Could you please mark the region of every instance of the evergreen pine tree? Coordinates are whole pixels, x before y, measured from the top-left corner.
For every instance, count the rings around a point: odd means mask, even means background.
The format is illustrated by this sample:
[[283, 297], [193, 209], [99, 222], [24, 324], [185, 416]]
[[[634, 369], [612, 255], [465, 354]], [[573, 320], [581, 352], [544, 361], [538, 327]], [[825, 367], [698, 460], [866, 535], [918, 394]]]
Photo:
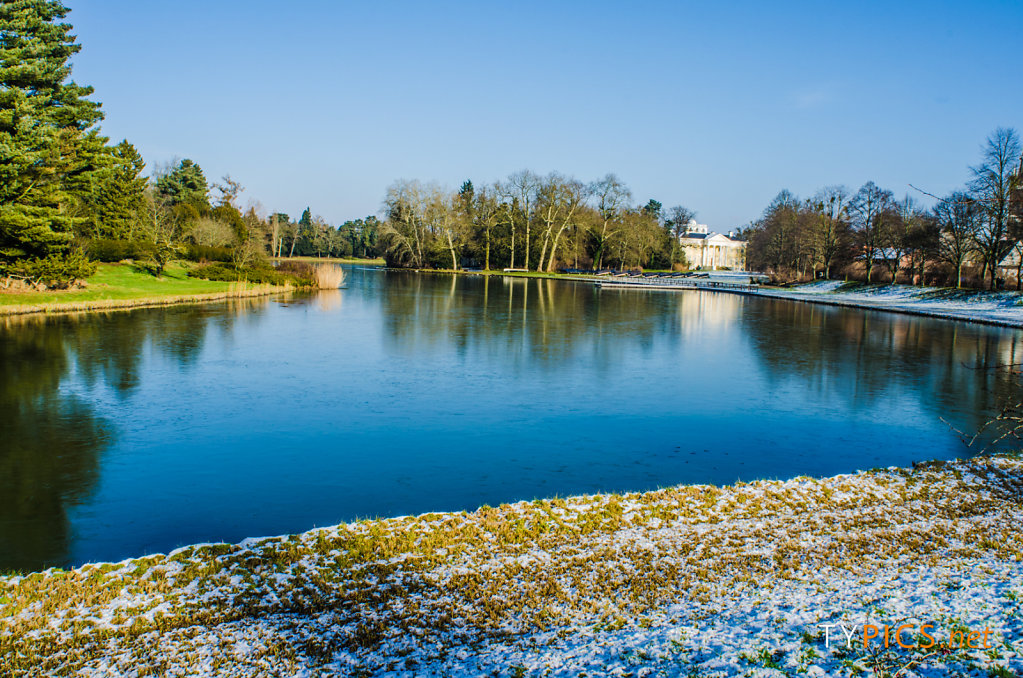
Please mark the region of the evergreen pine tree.
[[144, 161], [134, 146], [126, 141], [123, 141], [110, 151], [111, 168], [98, 173], [97, 185], [91, 201], [90, 235], [94, 237], [129, 240], [133, 239], [135, 227], [144, 208], [145, 192], [147, 180], [142, 174], [145, 167]]
[[171, 206], [187, 205], [195, 209], [198, 214], [204, 214], [210, 210], [208, 182], [200, 166], [189, 159], [184, 159], [168, 173], [158, 178], [156, 184], [157, 191], [166, 198]]
[[73, 198], [65, 189], [69, 177], [84, 177], [94, 165], [86, 159], [104, 142], [92, 128], [102, 117], [99, 104], [85, 99], [93, 90], [70, 82], [70, 57], [79, 51], [69, 24], [59, 22], [69, 12], [59, 0], [11, 0], [0, 3], [0, 274], [16, 261], [36, 259], [66, 251], [71, 235], [72, 221], [66, 208]]
[[303, 212], [300, 218], [299, 222], [300, 230], [311, 230], [312, 226], [312, 220], [311, 209], [307, 206]]

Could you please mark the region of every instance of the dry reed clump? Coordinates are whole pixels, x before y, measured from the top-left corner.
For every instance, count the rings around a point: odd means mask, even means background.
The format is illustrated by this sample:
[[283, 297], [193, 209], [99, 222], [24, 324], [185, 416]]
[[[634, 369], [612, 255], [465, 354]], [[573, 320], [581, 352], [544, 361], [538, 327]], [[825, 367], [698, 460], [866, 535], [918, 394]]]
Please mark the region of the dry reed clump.
[[345, 273], [343, 267], [337, 264], [319, 264], [315, 266], [314, 275], [314, 281], [319, 289], [337, 289], [341, 287], [345, 280]]
[[[825, 591], [923, 568], [953, 574], [1019, 566], [1023, 556], [1017, 530], [1023, 514], [1023, 461], [996, 458], [933, 464], [912, 470], [895, 469], [831, 478], [757, 482], [730, 487], [688, 486], [637, 494], [583, 496], [481, 508], [472, 514], [452, 513], [359, 522], [283, 537], [186, 548], [168, 555], [0, 579], [0, 675], [71, 675], [83, 672], [148, 675], [245, 674], [331, 670], [337, 675], [416, 670], [419, 661], [448, 661], [454, 648], [506, 647], [544, 633], [553, 643], [575, 634], [612, 633], [667, 624], [707, 624], [800, 587]], [[679, 639], [677, 661], [699, 654], [703, 638]], [[774, 654], [751, 651], [749, 661], [775, 662]]]

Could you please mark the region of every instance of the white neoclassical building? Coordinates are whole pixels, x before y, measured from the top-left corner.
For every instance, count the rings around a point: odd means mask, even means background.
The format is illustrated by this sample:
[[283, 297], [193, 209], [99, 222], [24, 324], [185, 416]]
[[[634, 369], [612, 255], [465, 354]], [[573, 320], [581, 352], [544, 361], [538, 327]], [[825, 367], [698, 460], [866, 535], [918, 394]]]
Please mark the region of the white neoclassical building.
[[699, 268], [703, 270], [727, 269], [734, 270], [746, 270], [746, 250], [747, 242], [736, 238], [731, 231], [727, 235], [708, 231], [708, 225], [698, 223], [691, 219], [684, 233], [680, 236], [679, 241], [691, 268]]

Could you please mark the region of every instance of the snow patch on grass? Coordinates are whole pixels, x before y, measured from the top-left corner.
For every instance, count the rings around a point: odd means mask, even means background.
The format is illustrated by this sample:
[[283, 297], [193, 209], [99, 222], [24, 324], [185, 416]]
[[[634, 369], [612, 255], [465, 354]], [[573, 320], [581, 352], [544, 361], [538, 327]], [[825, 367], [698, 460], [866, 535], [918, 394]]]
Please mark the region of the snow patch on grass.
[[[1023, 460], [999, 457], [925, 464], [911, 470], [893, 468], [831, 478], [741, 483], [731, 487], [685, 486], [632, 495], [594, 495], [482, 508], [472, 514], [446, 513], [345, 524], [295, 535], [189, 547], [166, 555], [0, 579], [0, 675], [254, 676], [267, 675], [702, 675], [816, 675], [989, 676], [1023, 674], [1023, 556], [1018, 532], [1023, 514]], [[991, 629], [991, 647], [938, 653], [824, 640], [823, 623], [936, 624], [936, 636], [957, 629]]]
[[785, 289], [765, 289], [760, 292], [762, 296], [808, 301], [814, 301], [881, 310], [891, 310], [980, 322], [988, 322], [1023, 327], [1023, 292], [993, 292], [901, 285], [849, 283], [838, 281], [819, 281]]

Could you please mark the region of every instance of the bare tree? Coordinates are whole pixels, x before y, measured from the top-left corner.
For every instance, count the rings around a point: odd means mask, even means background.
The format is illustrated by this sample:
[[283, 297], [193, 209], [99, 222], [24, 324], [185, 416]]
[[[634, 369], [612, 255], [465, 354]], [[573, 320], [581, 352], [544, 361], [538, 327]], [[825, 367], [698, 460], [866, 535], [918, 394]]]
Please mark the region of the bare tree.
[[229, 174], [223, 176], [220, 183], [214, 183], [213, 188], [220, 193], [219, 204], [229, 206], [238, 209], [237, 200], [239, 195], [245, 190], [239, 182], [234, 180]]
[[[524, 215], [525, 237], [524, 247], [525, 251], [525, 269], [530, 269], [530, 255], [531, 221], [532, 217], [531, 206], [535, 201], [536, 192], [539, 185], [539, 177], [529, 170], [522, 170], [509, 176], [508, 181], [504, 186], [504, 192], [518, 199], [520, 207]], [[512, 244], [511, 267], [514, 268], [514, 219], [512, 225]]]
[[466, 243], [472, 224], [461, 218], [454, 203], [458, 195], [450, 195], [438, 187], [431, 185], [426, 202], [425, 222], [431, 231], [443, 235], [452, 261], [452, 270], [459, 270], [459, 264], [462, 249]]
[[869, 181], [860, 189], [850, 202], [849, 209], [855, 231], [855, 239], [858, 250], [858, 256], [864, 260], [868, 284], [871, 281], [872, 273], [878, 254], [883, 250], [883, 237], [888, 221], [892, 217], [893, 198], [892, 193], [875, 185], [873, 181]]
[[140, 223], [140, 232], [145, 235], [147, 240], [154, 243], [165, 242], [170, 242], [175, 234], [175, 222], [173, 211], [166, 198], [151, 186], [145, 192], [145, 205], [146, 219]]
[[[548, 273], [553, 271], [556, 258], [557, 249], [561, 239], [566, 230], [573, 226], [576, 217], [580, 209], [583, 208], [588, 197], [587, 187], [575, 179], [563, 179], [558, 192], [558, 196], [563, 205], [557, 231], [553, 233], [549, 258], [545, 269]], [[543, 262], [541, 261], [540, 267], [543, 268]]]
[[236, 234], [230, 225], [219, 220], [207, 217], [202, 217], [193, 224], [186, 235], [197, 245], [209, 247], [224, 247], [233, 243], [236, 239]]
[[982, 152], [982, 163], [970, 169], [973, 176], [970, 186], [972, 196], [978, 200], [982, 208], [983, 224], [977, 235], [977, 245], [983, 259], [985, 268], [990, 274], [990, 288], [995, 289], [998, 265], [1015, 244], [1008, 229], [1010, 222], [1010, 205], [1013, 189], [1017, 180], [1015, 173], [1021, 154], [1021, 145], [1016, 130], [1009, 128], [997, 128], [988, 138]]
[[969, 195], [959, 192], [939, 201], [933, 210], [941, 232], [938, 249], [940, 258], [954, 267], [956, 271], [956, 288], [962, 288], [962, 270], [964, 263], [976, 247], [976, 237], [979, 226], [979, 206]]
[[907, 256], [911, 248], [911, 234], [918, 225], [922, 222], [923, 216], [917, 204], [908, 194], [895, 206], [894, 211], [890, 218], [885, 221], [884, 228], [880, 234], [881, 242], [884, 252], [883, 261], [891, 276], [891, 284], [896, 284], [898, 273], [902, 266], [903, 259]]
[[602, 264], [604, 252], [612, 238], [617, 233], [623, 211], [628, 207], [628, 202], [632, 197], [631, 192], [616, 175], [609, 173], [599, 180], [592, 183], [589, 188], [590, 194], [596, 198], [596, 208], [601, 218], [599, 230], [595, 229], [590, 233], [594, 243], [594, 267], [599, 270]]
[[270, 218], [269, 223], [269, 236], [271, 240], [271, 253], [273, 257], [280, 257], [283, 244], [283, 225], [280, 220], [279, 214], [275, 212]]
[[405, 265], [417, 268], [425, 267], [427, 260], [429, 227], [426, 220], [428, 192], [419, 181], [400, 180], [388, 187], [384, 202], [384, 209], [386, 216], [382, 229], [384, 237], [388, 240], [387, 258], [400, 265]]
[[682, 205], [678, 205], [671, 207], [668, 211], [668, 216], [666, 222], [672, 239], [671, 252], [670, 256], [672, 264], [679, 263], [680, 258], [684, 258], [681, 248], [681, 238], [685, 233], [689, 223], [695, 218], [696, 212]]
[[815, 217], [812, 226], [812, 232], [816, 245], [817, 260], [823, 266], [826, 279], [830, 279], [832, 266], [837, 258], [846, 247], [848, 235], [848, 221], [849, 195], [845, 186], [829, 186], [820, 190], [809, 203]]
[[501, 213], [501, 206], [496, 198], [497, 188], [488, 190], [484, 185], [476, 194], [475, 199], [474, 219], [477, 226], [484, 232], [484, 270], [490, 271], [491, 245], [492, 228], [496, 225]]
[[775, 272], [779, 272], [787, 268], [796, 268], [800, 204], [798, 198], [787, 189], [780, 192], [766, 209], [761, 220], [763, 228], [767, 235], [767, 251], [769, 260]]

